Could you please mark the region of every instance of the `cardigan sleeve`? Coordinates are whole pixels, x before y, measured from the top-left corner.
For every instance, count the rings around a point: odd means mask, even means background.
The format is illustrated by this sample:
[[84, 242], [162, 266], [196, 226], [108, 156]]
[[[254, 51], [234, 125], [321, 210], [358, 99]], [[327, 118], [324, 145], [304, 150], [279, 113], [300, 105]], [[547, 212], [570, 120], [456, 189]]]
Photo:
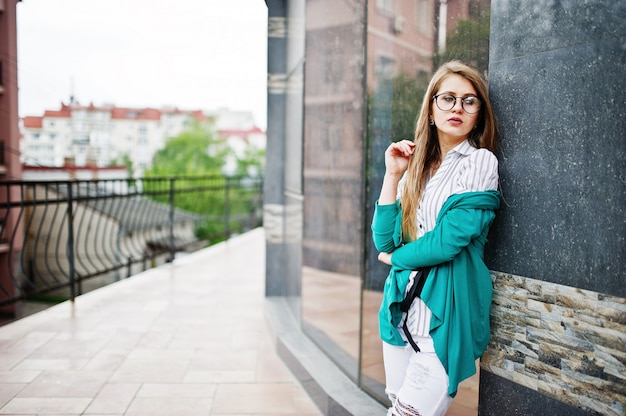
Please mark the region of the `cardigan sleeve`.
[[414, 270], [420, 267], [437, 265], [451, 260], [474, 239], [482, 233], [485, 226], [489, 226], [495, 217], [495, 212], [491, 210], [472, 208], [455, 208], [445, 212], [433, 230], [424, 234], [421, 238], [406, 244], [394, 251], [391, 260], [394, 270]]
[[374, 244], [378, 251], [389, 253], [393, 251], [402, 244], [401, 230], [402, 214], [399, 200], [394, 204], [379, 205], [377, 201], [371, 227]]

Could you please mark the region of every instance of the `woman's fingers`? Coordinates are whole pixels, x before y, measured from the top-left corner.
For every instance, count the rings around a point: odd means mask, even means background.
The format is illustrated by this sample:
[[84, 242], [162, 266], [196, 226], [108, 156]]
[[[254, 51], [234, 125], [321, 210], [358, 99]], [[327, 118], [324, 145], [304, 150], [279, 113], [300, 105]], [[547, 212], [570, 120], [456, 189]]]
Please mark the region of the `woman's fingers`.
[[389, 146], [390, 154], [395, 155], [399, 155], [407, 157], [411, 155], [413, 152], [415, 145], [412, 141], [407, 140], [403, 140], [398, 142], [393, 143]]
[[414, 153], [414, 143], [407, 140], [403, 140], [401, 141], [390, 144], [385, 152], [385, 158], [386, 172], [387, 174], [400, 175], [404, 173], [407, 168], [410, 156]]

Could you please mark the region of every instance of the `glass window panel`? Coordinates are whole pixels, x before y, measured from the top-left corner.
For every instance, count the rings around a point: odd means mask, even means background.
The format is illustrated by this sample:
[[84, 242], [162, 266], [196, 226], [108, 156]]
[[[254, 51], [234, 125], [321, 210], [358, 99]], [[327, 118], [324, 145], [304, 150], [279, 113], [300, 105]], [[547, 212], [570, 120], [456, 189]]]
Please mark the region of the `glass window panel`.
[[303, 330], [356, 382], [358, 376], [361, 280], [363, 275], [364, 217], [364, 97], [364, 58], [365, 2], [323, 0], [308, 0], [306, 4], [306, 42], [303, 177], [304, 199], [303, 203], [304, 221], [302, 252], [302, 296]]
[[[459, 59], [478, 69], [487, 77], [489, 46], [489, 0], [399, 0], [353, 1], [309, 0], [305, 3], [304, 82], [303, 148], [301, 152], [287, 144], [287, 158], [303, 162], [302, 177], [285, 178], [294, 190], [299, 190], [301, 180], [303, 225], [301, 254], [294, 252], [295, 264], [302, 264], [302, 329], [341, 368], [375, 398], [386, 404], [381, 342], [378, 334], [378, 311], [388, 267], [378, 262], [371, 238], [369, 225], [384, 173], [384, 150], [392, 140], [412, 139], [417, 115], [431, 74], [442, 63], [451, 59]], [[297, 122], [288, 134], [287, 140], [298, 135]]]
[[[489, 45], [489, 20], [490, 0], [395, 0], [394, 13], [390, 14], [382, 8], [379, 0], [376, 7], [369, 7], [367, 35], [367, 109], [366, 126], [367, 160], [366, 197], [369, 219], [365, 241], [365, 277], [363, 286], [360, 378], [362, 387], [380, 401], [386, 403], [381, 341], [378, 335], [378, 313], [383, 287], [389, 268], [377, 261], [377, 253], [371, 242], [369, 226], [375, 201], [378, 197], [385, 169], [384, 162], [384, 151], [390, 142], [405, 139], [413, 139], [416, 118], [431, 75], [440, 64], [452, 59], [458, 59], [478, 69], [486, 78], [488, 67]], [[474, 390], [468, 390], [477, 397], [477, 377], [466, 382], [475, 384]]]

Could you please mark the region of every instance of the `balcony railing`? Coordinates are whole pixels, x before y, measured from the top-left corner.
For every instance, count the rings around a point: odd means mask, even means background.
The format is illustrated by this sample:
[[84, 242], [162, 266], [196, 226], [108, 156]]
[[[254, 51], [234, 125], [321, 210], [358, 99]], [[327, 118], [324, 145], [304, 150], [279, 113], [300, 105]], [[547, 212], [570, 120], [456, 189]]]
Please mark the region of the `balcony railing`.
[[32, 181], [0, 181], [0, 230], [0, 306], [43, 295], [63, 288], [70, 299], [83, 293], [83, 283], [97, 276], [108, 276], [109, 280], [118, 280], [163, 262], [171, 261], [177, 253], [193, 251], [247, 230], [260, 226], [262, 222], [262, 178], [213, 176], [209, 177], [181, 177], [114, 180]]

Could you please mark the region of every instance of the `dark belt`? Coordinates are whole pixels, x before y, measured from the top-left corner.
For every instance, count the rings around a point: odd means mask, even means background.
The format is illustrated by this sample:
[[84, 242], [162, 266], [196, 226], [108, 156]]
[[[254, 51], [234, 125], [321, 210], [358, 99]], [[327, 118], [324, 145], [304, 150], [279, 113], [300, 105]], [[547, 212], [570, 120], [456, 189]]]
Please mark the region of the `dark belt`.
[[408, 315], [408, 311], [415, 298], [420, 297], [421, 293], [430, 270], [430, 267], [425, 267], [417, 270], [417, 273], [414, 277], [413, 284], [401, 303], [400, 307], [401, 311], [405, 313], [404, 321], [402, 327], [404, 333], [415, 352], [420, 352], [420, 349], [417, 344], [413, 339], [407, 325]]

